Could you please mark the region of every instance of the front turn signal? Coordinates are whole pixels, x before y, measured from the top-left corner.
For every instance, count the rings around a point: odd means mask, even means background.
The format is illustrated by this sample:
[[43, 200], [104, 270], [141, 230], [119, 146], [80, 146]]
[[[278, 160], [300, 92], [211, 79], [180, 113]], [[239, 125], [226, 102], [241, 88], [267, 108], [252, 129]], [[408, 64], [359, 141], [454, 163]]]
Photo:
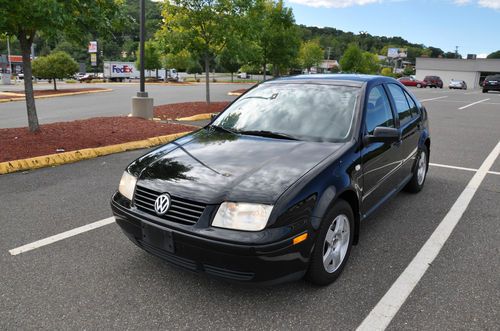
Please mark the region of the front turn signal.
[[300, 243], [306, 240], [308, 236], [307, 232], [302, 234], [294, 238], [293, 239], [293, 245], [299, 244]]

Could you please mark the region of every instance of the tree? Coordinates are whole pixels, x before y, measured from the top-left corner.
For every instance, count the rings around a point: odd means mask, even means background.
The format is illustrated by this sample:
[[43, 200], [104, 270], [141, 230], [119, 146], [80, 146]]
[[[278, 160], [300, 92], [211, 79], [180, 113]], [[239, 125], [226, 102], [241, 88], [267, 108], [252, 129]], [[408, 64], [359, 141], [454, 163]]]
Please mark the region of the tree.
[[374, 74], [378, 73], [380, 66], [378, 58], [375, 54], [368, 52], [364, 52], [354, 43], [349, 45], [346, 51], [340, 61], [340, 64], [343, 71], [348, 72], [368, 74]]
[[442, 55], [444, 58], [453, 59], [462, 59], [462, 58], [461, 54], [457, 54], [456, 52], [447, 52]]
[[444, 51], [442, 49], [433, 47], [428, 47], [428, 49], [430, 52], [430, 57], [432, 58], [436, 58], [441, 57], [444, 53]]
[[198, 81], [196, 74], [201, 74], [203, 70], [199, 62], [198, 61], [194, 61], [188, 66], [187, 71], [187, 73], [190, 74], [194, 74], [194, 78]]
[[356, 44], [352, 43], [348, 47], [344, 54], [340, 60], [340, 65], [343, 72], [361, 73], [364, 69], [364, 64], [363, 53], [361, 50]]
[[487, 56], [487, 59], [500, 59], [500, 50], [497, 51], [492, 53]]
[[302, 67], [309, 71], [314, 66], [318, 66], [324, 59], [324, 50], [321, 48], [318, 40], [309, 41], [303, 42], [300, 48], [299, 53], [299, 61]]
[[239, 60], [237, 54], [233, 53], [231, 49], [225, 48], [221, 53], [217, 59], [219, 65], [227, 71], [231, 73], [231, 82], [235, 81], [234, 80], [233, 76], [234, 72], [238, 71], [240, 68], [242, 64]]
[[363, 68], [361, 72], [367, 74], [376, 74], [379, 72], [380, 66], [378, 56], [372, 53], [368, 52], [363, 52]]
[[[178, 72], [179, 71], [186, 71], [192, 65], [195, 60], [194, 61], [191, 54], [188, 50], [184, 49], [175, 54], [171, 53], [167, 54], [164, 59], [164, 64], [166, 68], [176, 68]], [[198, 66], [199, 68], [199, 63]]]
[[[156, 70], [160, 69], [162, 66], [161, 62], [160, 55], [157, 44], [153, 41], [148, 41], [145, 43], [144, 54], [144, 69], [149, 71]], [[136, 67], [138, 68], [141, 66], [139, 57], [136, 62]], [[156, 72], [156, 76], [158, 76], [158, 72]], [[136, 51], [139, 53], [139, 50]]]
[[210, 104], [210, 92], [209, 81], [210, 63], [213, 58], [219, 54], [232, 39], [242, 39], [248, 25], [245, 19], [249, 8], [253, 5], [253, 0], [243, 0], [239, 1], [227, 0], [173, 0], [164, 2], [162, 13], [164, 20], [161, 30], [156, 34], [165, 50], [176, 53], [183, 49], [187, 49], [192, 53], [202, 57], [205, 65], [206, 87], [206, 101]]
[[38, 131], [39, 127], [32, 84], [32, 71], [30, 55], [33, 42], [37, 33], [47, 36], [53, 36], [62, 32], [70, 39], [78, 39], [87, 35], [86, 31], [91, 27], [102, 31], [109, 30], [113, 21], [113, 17], [118, 11], [117, 0], [102, 0], [98, 1], [92, 0], [18, 0], [14, 1], [8, 0], [0, 0], [0, 7], [5, 14], [0, 15], [0, 31], [17, 37], [20, 43], [25, 78], [24, 81], [29, 128], [33, 132]]
[[266, 78], [267, 64], [273, 64], [274, 75], [279, 75], [284, 68], [289, 67], [297, 57], [300, 46], [299, 28], [295, 25], [295, 21], [292, 10], [293, 9], [285, 7], [282, 0], [277, 1], [271, 0], [266, 0], [258, 4], [251, 13], [251, 20], [255, 30], [253, 31], [256, 41], [255, 43], [258, 48], [258, 57], [259, 61], [262, 66], [265, 80]]
[[68, 78], [73, 75], [78, 71], [79, 67], [75, 60], [65, 52], [56, 52], [49, 55], [35, 59], [32, 64], [33, 73], [36, 77], [46, 79], [53, 80], [54, 90], [57, 90], [56, 81], [58, 79]]

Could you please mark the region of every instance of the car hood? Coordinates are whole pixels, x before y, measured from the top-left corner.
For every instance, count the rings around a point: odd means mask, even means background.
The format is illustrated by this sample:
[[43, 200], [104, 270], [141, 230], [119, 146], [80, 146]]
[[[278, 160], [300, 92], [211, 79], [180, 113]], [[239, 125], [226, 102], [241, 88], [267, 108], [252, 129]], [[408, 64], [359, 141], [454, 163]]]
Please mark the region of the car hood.
[[159, 192], [167, 192], [172, 195], [209, 204], [216, 204], [222, 201], [241, 201], [261, 203], [274, 203], [287, 188], [320, 162], [340, 148], [343, 144], [298, 141], [268, 138], [202, 129], [190, 135], [166, 145], [138, 159], [129, 166], [129, 172], [139, 176], [138, 185], [144, 186]]

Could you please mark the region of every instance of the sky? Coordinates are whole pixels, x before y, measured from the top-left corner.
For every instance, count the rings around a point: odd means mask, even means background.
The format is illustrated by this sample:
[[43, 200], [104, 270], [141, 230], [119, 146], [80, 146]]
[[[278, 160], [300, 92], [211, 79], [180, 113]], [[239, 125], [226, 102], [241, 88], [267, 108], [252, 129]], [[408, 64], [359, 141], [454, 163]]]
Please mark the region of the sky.
[[464, 57], [468, 54], [476, 54], [480, 57], [485, 57], [489, 54], [500, 49], [500, 0], [285, 0], [286, 5], [292, 8], [294, 13], [297, 24], [303, 24], [308, 26], [331, 27], [357, 34], [361, 31], [365, 31], [372, 35], [385, 36], [399, 36], [413, 43], [441, 48], [445, 52], [449, 51], [454, 52], [457, 45], [458, 51]]

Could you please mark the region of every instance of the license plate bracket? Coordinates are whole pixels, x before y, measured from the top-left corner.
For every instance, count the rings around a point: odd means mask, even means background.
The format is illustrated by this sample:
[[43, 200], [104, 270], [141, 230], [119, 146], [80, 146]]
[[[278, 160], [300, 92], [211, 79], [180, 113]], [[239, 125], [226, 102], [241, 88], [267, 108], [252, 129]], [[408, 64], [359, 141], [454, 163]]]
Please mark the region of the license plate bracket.
[[174, 254], [175, 249], [173, 237], [172, 232], [168, 230], [161, 229], [161, 228], [144, 223], [142, 223], [142, 229], [143, 241], [153, 246], [169, 252]]

